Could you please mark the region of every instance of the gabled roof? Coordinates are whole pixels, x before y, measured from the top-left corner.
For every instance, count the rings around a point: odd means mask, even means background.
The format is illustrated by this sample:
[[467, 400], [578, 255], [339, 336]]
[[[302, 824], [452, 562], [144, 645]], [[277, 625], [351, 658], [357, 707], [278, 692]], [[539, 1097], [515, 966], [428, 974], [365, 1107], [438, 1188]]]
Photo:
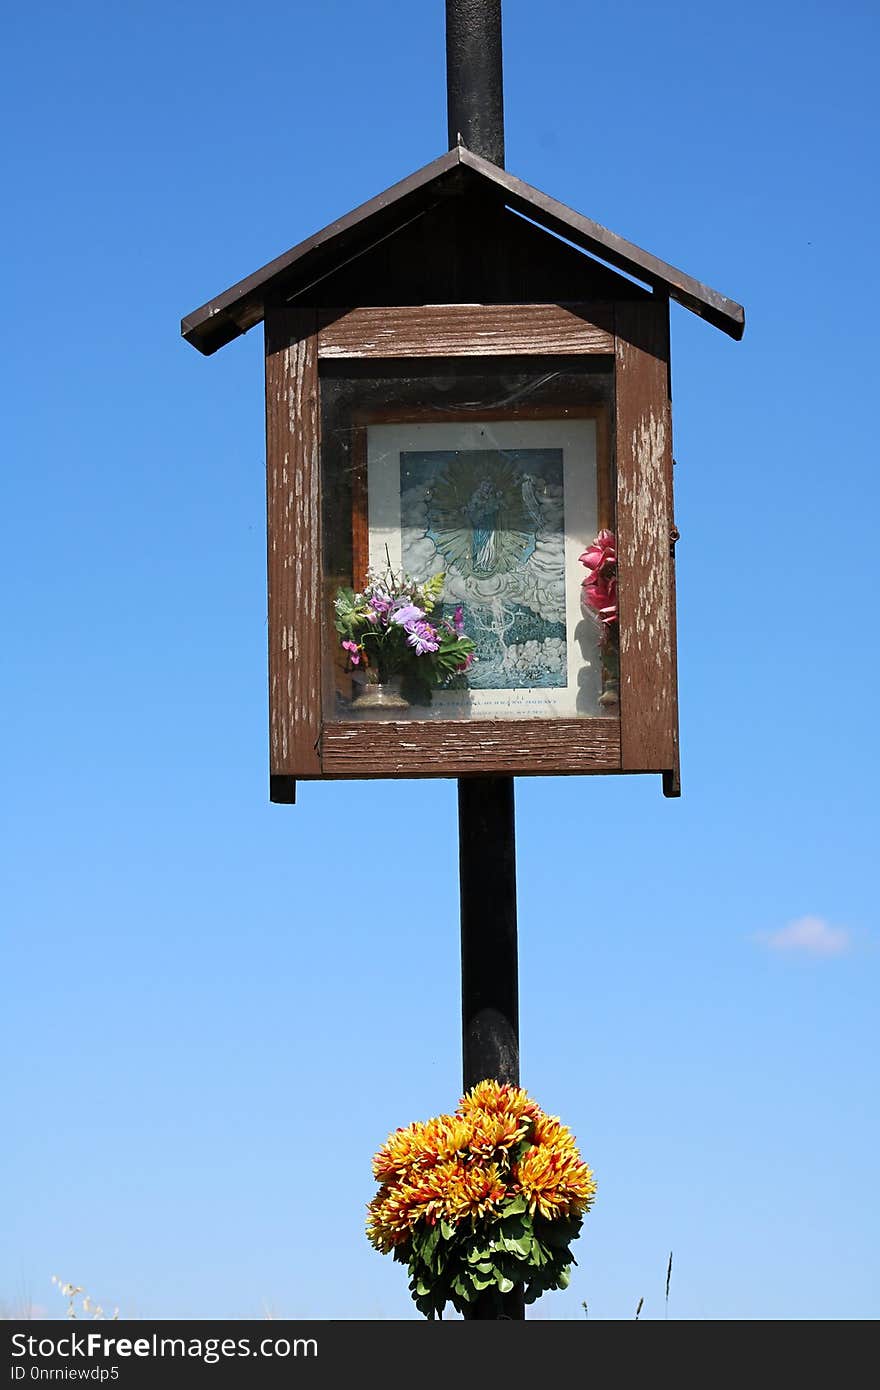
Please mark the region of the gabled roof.
[[737, 340], [743, 336], [745, 317], [743, 307], [466, 149], [460, 145], [310, 237], [182, 319], [181, 335], [207, 356], [263, 320], [266, 301], [302, 293], [345, 262], [356, 257], [421, 216], [449, 195], [478, 192], [521, 214], [605, 262], [669, 296]]

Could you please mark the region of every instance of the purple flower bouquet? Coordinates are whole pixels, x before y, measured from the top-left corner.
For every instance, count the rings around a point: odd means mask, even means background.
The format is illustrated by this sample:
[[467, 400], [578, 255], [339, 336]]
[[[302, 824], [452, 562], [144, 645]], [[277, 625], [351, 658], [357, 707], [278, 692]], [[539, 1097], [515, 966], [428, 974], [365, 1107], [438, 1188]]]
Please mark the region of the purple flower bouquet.
[[462, 608], [457, 606], [449, 620], [438, 607], [444, 580], [442, 572], [421, 584], [403, 573], [395, 573], [390, 566], [382, 573], [369, 571], [363, 592], [344, 587], [338, 591], [334, 605], [335, 626], [350, 669], [365, 671], [368, 679], [382, 684], [400, 676], [404, 695], [415, 703], [429, 703], [433, 689], [450, 684], [467, 671], [474, 660], [474, 642], [464, 634]]

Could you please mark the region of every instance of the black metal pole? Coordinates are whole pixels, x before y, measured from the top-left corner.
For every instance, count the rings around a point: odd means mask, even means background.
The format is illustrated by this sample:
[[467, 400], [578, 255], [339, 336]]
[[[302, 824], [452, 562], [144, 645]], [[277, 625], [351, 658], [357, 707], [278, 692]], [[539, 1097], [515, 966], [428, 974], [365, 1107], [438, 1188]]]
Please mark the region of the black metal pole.
[[[518, 976], [514, 780], [511, 776], [460, 778], [458, 787], [462, 997], [462, 1053], [464, 1090], [487, 1078], [519, 1084]], [[446, 0], [447, 95], [449, 148], [461, 142], [473, 152], [504, 167], [501, 0]], [[525, 1318], [521, 1289], [503, 1298], [503, 1316], [512, 1319]], [[491, 1320], [499, 1316], [490, 1299], [478, 1300], [470, 1317]]]
[[476, 777], [458, 782], [462, 997], [463, 1085], [466, 1091], [486, 1077], [517, 1085], [519, 1081], [518, 995], [514, 779], [510, 777]]
[[501, 0], [446, 0], [447, 104], [449, 149], [459, 143], [499, 166], [504, 168], [504, 141]]
[[[481, 777], [458, 780], [462, 1003], [463, 1089], [467, 1090], [484, 1078], [519, 1084], [518, 974], [514, 780], [511, 776]], [[466, 1316], [467, 1320], [525, 1319], [523, 1288], [517, 1288], [503, 1297], [500, 1316], [493, 1296], [481, 1296]]]

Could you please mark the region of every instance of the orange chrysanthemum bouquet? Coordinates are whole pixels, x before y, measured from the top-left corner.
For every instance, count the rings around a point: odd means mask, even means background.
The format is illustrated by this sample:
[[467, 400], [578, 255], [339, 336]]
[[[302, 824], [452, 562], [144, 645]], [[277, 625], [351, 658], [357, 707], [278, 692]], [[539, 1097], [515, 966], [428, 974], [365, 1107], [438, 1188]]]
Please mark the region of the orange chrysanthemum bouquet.
[[526, 1303], [533, 1302], [546, 1290], [566, 1287], [573, 1258], [570, 1248], [597, 1189], [590, 1168], [582, 1161], [570, 1132], [557, 1118], [547, 1116], [523, 1089], [486, 1079], [463, 1097], [455, 1114], [415, 1123], [392, 1134], [373, 1159], [373, 1172], [381, 1188], [368, 1207], [367, 1235], [375, 1248], [408, 1265], [411, 1291], [417, 1307], [427, 1317], [441, 1316], [447, 1302], [466, 1315], [477, 1300], [494, 1300], [500, 1313], [502, 1296], [522, 1286]]

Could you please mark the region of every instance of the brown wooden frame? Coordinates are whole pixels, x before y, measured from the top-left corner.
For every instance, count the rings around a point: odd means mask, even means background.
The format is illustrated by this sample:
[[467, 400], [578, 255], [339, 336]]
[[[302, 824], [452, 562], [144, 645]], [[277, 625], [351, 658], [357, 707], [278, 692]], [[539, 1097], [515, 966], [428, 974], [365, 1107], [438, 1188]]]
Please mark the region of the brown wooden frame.
[[458, 305], [365, 307], [344, 311], [326, 310], [319, 313], [318, 354], [321, 359], [357, 359], [417, 357], [542, 356], [609, 354], [614, 353], [613, 312], [609, 305], [592, 305], [587, 318], [579, 306], [552, 305]]
[[[315, 310], [280, 305], [266, 311], [268, 580], [269, 584], [270, 757], [273, 800], [291, 799], [290, 779], [652, 771], [664, 773], [664, 791], [677, 794], [678, 756], [674, 592], [671, 434], [668, 383], [668, 299], [657, 296], [650, 300], [597, 305], [448, 305], [383, 309]], [[324, 721], [322, 713], [322, 609], [319, 360], [395, 357], [566, 355], [615, 356], [615, 448], [621, 644], [621, 719], [606, 718], [385, 722]]]

